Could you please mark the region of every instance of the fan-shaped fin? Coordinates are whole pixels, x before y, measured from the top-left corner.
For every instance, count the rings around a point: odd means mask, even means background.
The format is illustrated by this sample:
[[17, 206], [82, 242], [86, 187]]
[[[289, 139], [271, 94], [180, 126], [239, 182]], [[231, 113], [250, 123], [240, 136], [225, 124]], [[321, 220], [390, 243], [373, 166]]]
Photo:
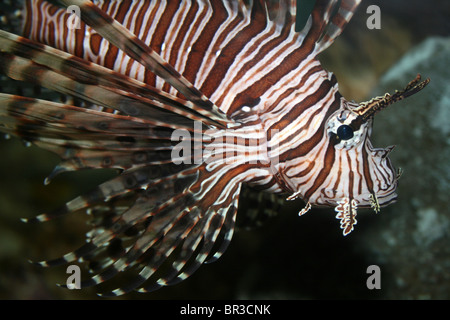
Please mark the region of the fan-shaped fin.
[[[110, 88], [111, 91], [116, 92], [132, 94], [139, 97], [139, 102], [145, 101], [148, 111], [138, 115], [141, 117], [150, 112], [150, 119], [159, 119], [164, 118], [170, 115], [172, 124], [185, 123], [184, 118], [200, 121], [210, 121], [216, 125], [226, 127], [227, 120], [223, 118], [223, 114], [218, 115], [212, 112], [209, 112], [197, 106], [193, 103], [172, 95], [156, 88], [152, 87], [132, 78], [96, 64], [87, 61], [62, 51], [42, 44], [38, 44], [25, 38], [0, 30], [0, 41], [3, 51], [12, 55], [21, 57], [25, 59], [33, 62], [38, 65], [34, 67], [39, 71], [51, 70], [82, 84]], [[35, 73], [28, 76], [24, 75], [22, 78], [26, 77], [30, 80], [36, 82], [40, 79], [34, 79]], [[8, 60], [13, 60], [10, 55]], [[83, 96], [76, 96], [82, 99]], [[42, 65], [42, 69], [37, 68]], [[55, 85], [51, 85], [56, 90]], [[127, 114], [126, 110], [122, 111]], [[178, 122], [177, 115], [180, 119]]]

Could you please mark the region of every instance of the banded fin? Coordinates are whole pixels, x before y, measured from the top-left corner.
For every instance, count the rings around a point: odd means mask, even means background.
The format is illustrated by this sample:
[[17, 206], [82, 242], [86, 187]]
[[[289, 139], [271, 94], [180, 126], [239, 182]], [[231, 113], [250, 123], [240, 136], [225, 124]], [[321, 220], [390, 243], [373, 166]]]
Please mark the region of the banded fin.
[[[216, 259], [224, 252], [231, 239], [237, 208], [237, 202], [240, 186], [229, 189], [229, 194], [226, 198], [227, 207], [220, 203], [213, 203], [206, 208], [197, 199], [191, 188], [187, 188], [181, 193], [171, 193], [170, 198], [162, 201], [160, 205], [143, 215], [141, 210], [135, 210], [135, 214], [128, 214], [134, 218], [123, 221], [130, 211], [125, 211], [113, 225], [107, 229], [118, 231], [98, 234], [85, 245], [61, 258], [39, 263], [44, 266], [70, 262], [79, 259], [83, 259], [85, 255], [96, 256], [105, 245], [109, 246], [116, 237], [122, 237], [121, 233], [138, 224], [138, 218], [144, 223], [150, 215], [152, 220], [145, 224], [142, 232], [138, 232], [135, 237], [131, 236], [130, 246], [121, 250], [119, 254], [109, 259], [108, 263], [102, 265], [102, 271], [90, 278], [82, 281], [81, 287], [87, 287], [100, 284], [112, 278], [121, 272], [131, 269], [140, 269], [139, 273], [136, 278], [126, 285], [111, 292], [100, 294], [106, 296], [113, 296], [123, 294], [135, 289], [144, 284], [149, 278], [153, 276], [169, 257], [173, 259], [167, 272], [158, 276], [151, 284], [143, 287], [140, 291], [145, 292], [154, 290], [162, 286], [176, 283], [189, 277], [202, 263]], [[168, 190], [163, 190], [156, 198], [163, 199]], [[218, 240], [222, 241], [221, 245], [216, 244]], [[212, 251], [216, 245], [217, 251]], [[164, 187], [164, 183], [157, 184]]]
[[[125, 170], [149, 166], [155, 168], [170, 167], [183, 168], [174, 164], [174, 160], [187, 163], [195, 163], [195, 152], [190, 155], [178, 155], [172, 153], [171, 131], [163, 127], [152, 126], [152, 122], [140, 118], [130, 117], [65, 105], [58, 103], [4, 94], [0, 94], [0, 130], [5, 133], [15, 135], [44, 149], [54, 152], [62, 158], [62, 162], [56, 167], [46, 180], [46, 184], [59, 173], [87, 168], [112, 168]], [[159, 169], [155, 171], [164, 173], [167, 169]]]
[[[46, 70], [50, 70], [56, 73], [76, 81], [79, 87], [83, 85], [100, 87], [109, 90], [108, 94], [119, 93], [134, 97], [134, 103], [136, 103], [136, 97], [139, 97], [140, 106], [143, 100], [148, 111], [136, 114], [137, 110], [132, 115], [144, 116], [150, 111], [154, 111], [148, 115], [151, 119], [167, 117], [169, 111], [173, 123], [177, 123], [177, 116], [183, 117], [198, 121], [209, 121], [220, 127], [226, 128], [228, 122], [222, 112], [218, 114], [206, 110], [189, 101], [184, 100], [122, 74], [54, 48], [34, 42], [22, 37], [0, 30], [0, 42], [2, 46], [1, 51], [10, 54], [3, 58], [6, 62], [15, 60], [11, 55], [23, 58], [22, 62], [34, 67], [38, 74]], [[24, 78], [45, 86], [40, 80], [33, 77], [36, 73], [27, 75], [25, 70], [20, 73], [13, 72], [17, 77]], [[86, 101], [87, 95], [76, 91], [81, 89], [75, 89], [68, 92], [64, 91]], [[57, 89], [54, 82], [49, 82], [52, 89]], [[111, 105], [104, 105], [110, 108], [115, 108]], [[122, 110], [123, 114], [128, 114], [126, 110]], [[119, 103], [121, 99], [116, 98]], [[123, 101], [122, 105], [128, 103]]]
[[353, 15], [361, 2], [361, 0], [317, 0], [315, 7], [312, 13], [312, 27], [311, 31], [316, 37], [315, 53], [318, 54], [326, 50], [343, 31], [345, 27], [353, 16]]
[[[174, 251], [176, 246], [183, 242], [180, 253], [175, 257], [175, 261], [170, 264], [168, 273], [162, 275], [158, 275], [156, 280], [138, 290], [140, 292], [148, 292], [153, 291], [163, 286], [173, 285], [187, 278], [204, 263], [207, 261], [209, 256], [217, 257], [221, 255], [229, 242], [231, 236], [225, 236], [225, 240], [223, 244], [215, 254], [211, 251], [216, 244], [217, 238], [221, 232], [227, 234], [232, 233], [232, 226], [229, 222], [234, 221], [237, 207], [232, 205], [230, 208], [216, 208], [211, 210], [203, 217], [196, 220], [190, 218], [191, 224], [184, 228], [176, 229], [169, 231], [159, 244], [153, 247], [155, 252], [151, 260], [142, 269], [134, 280], [129, 284], [125, 286], [100, 295], [105, 296], [115, 296], [127, 293], [140, 287], [149, 279]], [[183, 231], [183, 237], [179, 237], [180, 231]]]

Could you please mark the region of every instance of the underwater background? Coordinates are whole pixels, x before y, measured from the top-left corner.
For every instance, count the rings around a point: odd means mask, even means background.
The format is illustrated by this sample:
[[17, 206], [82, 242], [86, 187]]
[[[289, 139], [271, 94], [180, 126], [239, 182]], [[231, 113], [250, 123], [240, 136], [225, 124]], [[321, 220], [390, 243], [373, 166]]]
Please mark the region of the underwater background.
[[[398, 146], [390, 156], [394, 165], [404, 170], [398, 190], [398, 201], [375, 214], [370, 210], [360, 210], [355, 230], [348, 237], [343, 237], [333, 209], [314, 209], [300, 218], [297, 213], [304, 205], [301, 200], [286, 203], [276, 216], [269, 218], [262, 226], [237, 231], [228, 249], [217, 262], [203, 266], [188, 279], [180, 284], [147, 294], [134, 293], [115, 299], [450, 299], [450, 84], [450, 0], [375, 0], [363, 2], [342, 35], [321, 57], [324, 67], [336, 75], [343, 95], [349, 100], [364, 101], [374, 96], [401, 89], [419, 73], [432, 80], [422, 92], [394, 105], [377, 116], [372, 136], [374, 147]], [[84, 242], [84, 234], [87, 230], [84, 214], [72, 215], [64, 219], [38, 224], [24, 224], [19, 218], [33, 216], [54, 209], [113, 175], [112, 171], [103, 170], [61, 174], [47, 187], [42, 182], [59, 161], [57, 156], [33, 146], [27, 148], [21, 140], [1, 138], [0, 143], [0, 299], [97, 299], [95, 292], [116, 287], [113, 280], [97, 288], [70, 290], [57, 287], [55, 283], [66, 283], [66, 266], [45, 269], [29, 264], [28, 259], [37, 261], [57, 257], [78, 247]], [[381, 272], [381, 289], [369, 290], [366, 285], [369, 265], [379, 265]], [[368, 30], [366, 23], [369, 15], [366, 10], [370, 4], [381, 8], [381, 29]], [[19, 86], [15, 81], [2, 79], [0, 92]], [[249, 202], [240, 204], [240, 212], [256, 204]]]

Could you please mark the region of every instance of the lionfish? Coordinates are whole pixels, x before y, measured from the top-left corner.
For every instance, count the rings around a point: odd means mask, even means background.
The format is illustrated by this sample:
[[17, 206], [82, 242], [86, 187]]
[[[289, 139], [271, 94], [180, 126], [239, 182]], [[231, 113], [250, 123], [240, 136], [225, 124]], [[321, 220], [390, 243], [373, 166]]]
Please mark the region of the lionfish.
[[135, 290], [147, 292], [185, 280], [203, 263], [214, 261], [222, 255], [232, 238], [242, 186], [251, 186], [272, 194], [288, 194], [288, 200], [300, 198], [307, 204], [300, 216], [314, 206], [334, 207], [344, 235], [350, 234], [356, 223], [357, 208], [372, 208], [375, 212], [396, 200], [396, 190], [400, 173], [394, 169], [388, 157], [393, 147], [374, 149], [369, 139], [374, 115], [391, 104], [423, 89], [430, 80], [421, 81], [420, 74], [402, 90], [360, 103], [348, 101], [339, 93], [336, 77], [323, 69], [317, 58], [341, 33], [360, 4], [360, 0], [317, 0], [304, 28], [296, 32], [296, 4], [294, 0], [154, 0], [150, 1], [112, 0], [26, 0], [21, 14], [23, 18], [23, 37], [0, 30], [0, 70], [15, 80], [27, 81], [75, 98], [66, 103], [36, 99], [0, 93], [0, 130], [58, 154], [62, 159], [44, 183], [62, 172], [91, 168], [118, 168], [118, 175], [52, 212], [40, 215], [26, 221], [46, 221], [82, 209], [92, 216], [92, 227], [83, 246], [60, 258], [37, 263], [45, 267], [78, 261], [88, 261], [95, 274], [81, 283], [82, 287], [97, 285], [132, 267], [138, 270], [129, 283], [104, 295], [119, 295]]

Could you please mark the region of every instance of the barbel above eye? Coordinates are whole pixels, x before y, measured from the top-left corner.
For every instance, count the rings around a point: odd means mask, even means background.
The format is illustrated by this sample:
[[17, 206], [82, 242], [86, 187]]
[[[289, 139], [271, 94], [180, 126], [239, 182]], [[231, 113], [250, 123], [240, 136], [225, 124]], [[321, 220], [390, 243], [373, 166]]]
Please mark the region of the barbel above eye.
[[346, 124], [339, 126], [336, 133], [337, 133], [338, 138], [341, 140], [349, 140], [354, 137], [354, 132], [352, 128], [348, 125], [344, 125]]

